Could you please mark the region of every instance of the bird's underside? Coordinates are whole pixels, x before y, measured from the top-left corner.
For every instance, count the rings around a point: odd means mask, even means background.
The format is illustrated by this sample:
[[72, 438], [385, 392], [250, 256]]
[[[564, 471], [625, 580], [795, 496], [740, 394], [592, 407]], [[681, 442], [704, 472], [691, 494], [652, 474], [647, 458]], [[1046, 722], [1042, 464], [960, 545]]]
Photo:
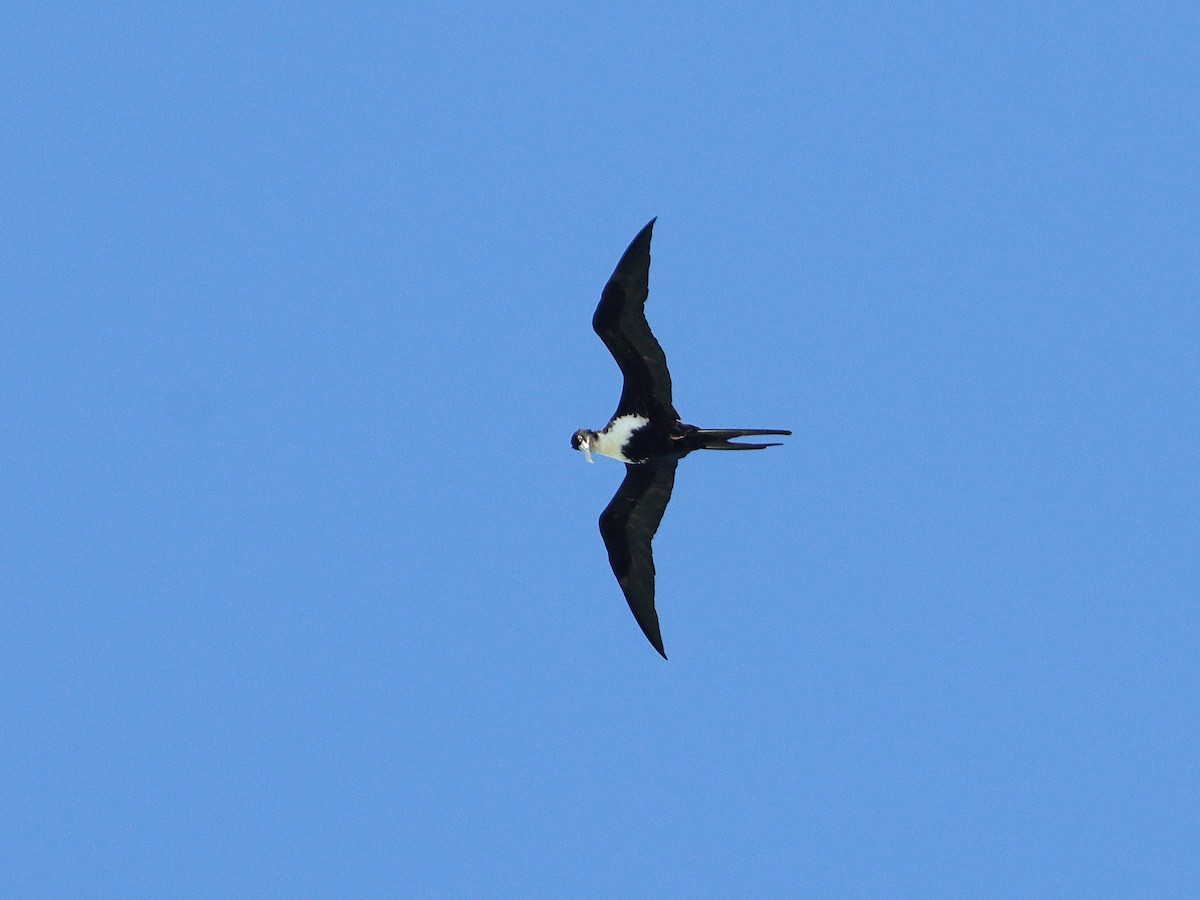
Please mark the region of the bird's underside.
[[618, 406], [608, 425], [599, 431], [581, 429], [572, 436], [572, 447], [585, 453], [590, 462], [594, 452], [626, 463], [626, 476], [617, 492], [600, 517], [599, 525], [613, 571], [638, 624], [657, 651], [666, 659], [655, 604], [655, 571], [651, 544], [671, 497], [678, 461], [695, 450], [759, 450], [778, 443], [738, 443], [735, 438], [772, 435], [787, 436], [791, 431], [770, 429], [702, 429], [681, 422], [673, 406], [671, 380], [664, 353], [645, 319], [644, 306], [648, 293], [649, 251], [654, 219], [632, 240], [605, 287], [593, 318], [593, 327], [615, 359], [623, 374], [623, 387]]

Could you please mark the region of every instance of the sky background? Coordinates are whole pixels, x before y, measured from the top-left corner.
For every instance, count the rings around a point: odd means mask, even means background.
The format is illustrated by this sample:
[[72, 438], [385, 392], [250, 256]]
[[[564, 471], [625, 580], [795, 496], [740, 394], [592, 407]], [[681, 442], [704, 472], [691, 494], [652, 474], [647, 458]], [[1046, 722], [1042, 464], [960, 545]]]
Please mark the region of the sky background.
[[[1200, 877], [1200, 553], [1200, 69], [1196, 4], [210, 3], [10, 4], [0, 27], [0, 827], [5, 896], [806, 896], [1192, 896]], [[702, 427], [791, 427], [788, 445], [752, 455], [696, 454], [684, 463], [655, 548], [666, 662], [643, 639], [611, 575], [595, 523], [624, 470], [570, 451], [572, 431], [605, 424], [620, 391], [619, 373], [589, 325], [599, 291], [631, 237], [656, 215], [649, 317], [669, 356], [681, 415]]]

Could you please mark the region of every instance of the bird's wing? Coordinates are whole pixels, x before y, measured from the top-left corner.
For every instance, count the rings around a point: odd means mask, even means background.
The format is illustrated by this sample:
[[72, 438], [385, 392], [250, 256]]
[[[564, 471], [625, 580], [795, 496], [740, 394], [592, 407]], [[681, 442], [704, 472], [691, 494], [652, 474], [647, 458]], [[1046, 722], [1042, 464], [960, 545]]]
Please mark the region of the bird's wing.
[[655, 605], [655, 572], [651, 544], [671, 497], [677, 463], [676, 458], [664, 457], [641, 464], [627, 464], [627, 475], [612, 500], [600, 516], [599, 528], [608, 552], [610, 564], [631, 610], [643, 632], [658, 652], [666, 659]]
[[672, 385], [664, 352], [651, 331], [645, 316], [644, 307], [648, 294], [651, 237], [655, 220], [651, 220], [630, 243], [605, 287], [593, 318], [593, 327], [620, 367], [624, 380], [622, 394], [614, 417], [630, 413], [674, 421], [679, 419], [672, 402]]

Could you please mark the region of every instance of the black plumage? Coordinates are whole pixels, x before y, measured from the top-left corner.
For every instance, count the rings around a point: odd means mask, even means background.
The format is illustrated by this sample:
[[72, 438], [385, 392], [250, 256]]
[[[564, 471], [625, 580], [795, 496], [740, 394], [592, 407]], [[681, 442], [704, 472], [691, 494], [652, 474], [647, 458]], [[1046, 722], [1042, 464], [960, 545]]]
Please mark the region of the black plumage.
[[645, 317], [652, 231], [656, 220], [651, 220], [635, 237], [622, 256], [603, 291], [593, 318], [593, 327], [615, 359], [623, 375], [623, 387], [618, 406], [608, 425], [599, 432], [581, 428], [572, 436], [572, 446], [578, 450], [612, 457], [626, 463], [626, 476], [612, 500], [600, 516], [599, 525], [613, 571], [638, 624], [657, 651], [666, 659], [655, 603], [655, 570], [651, 545], [671, 497], [678, 460], [696, 450], [754, 450], [779, 445], [774, 443], [736, 443], [733, 438], [761, 435], [790, 435], [791, 431], [759, 429], [701, 429], [682, 422], [673, 405], [671, 379], [664, 354]]

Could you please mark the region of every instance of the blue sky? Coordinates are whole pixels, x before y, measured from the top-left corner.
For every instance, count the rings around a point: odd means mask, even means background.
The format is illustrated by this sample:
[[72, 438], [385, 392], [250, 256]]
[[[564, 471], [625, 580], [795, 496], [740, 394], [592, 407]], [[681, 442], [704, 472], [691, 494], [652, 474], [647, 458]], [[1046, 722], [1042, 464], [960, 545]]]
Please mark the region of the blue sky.
[[[5, 127], [0, 135], [0, 586], [1, 862], [10, 896], [1186, 896], [1195, 890], [1198, 768], [1200, 248], [1198, 12], [1193, 4], [607, 4], [16, 4], [0, 32]], [[684, 463], [656, 547], [665, 663], [642, 638], [609, 572], [595, 522], [624, 473], [608, 459], [589, 467], [567, 444], [576, 427], [603, 425], [619, 394], [619, 374], [589, 325], [600, 288], [629, 239], [656, 215], [649, 317], [668, 354], [683, 418], [700, 425], [794, 428], [788, 446], [753, 455], [696, 454]]]

